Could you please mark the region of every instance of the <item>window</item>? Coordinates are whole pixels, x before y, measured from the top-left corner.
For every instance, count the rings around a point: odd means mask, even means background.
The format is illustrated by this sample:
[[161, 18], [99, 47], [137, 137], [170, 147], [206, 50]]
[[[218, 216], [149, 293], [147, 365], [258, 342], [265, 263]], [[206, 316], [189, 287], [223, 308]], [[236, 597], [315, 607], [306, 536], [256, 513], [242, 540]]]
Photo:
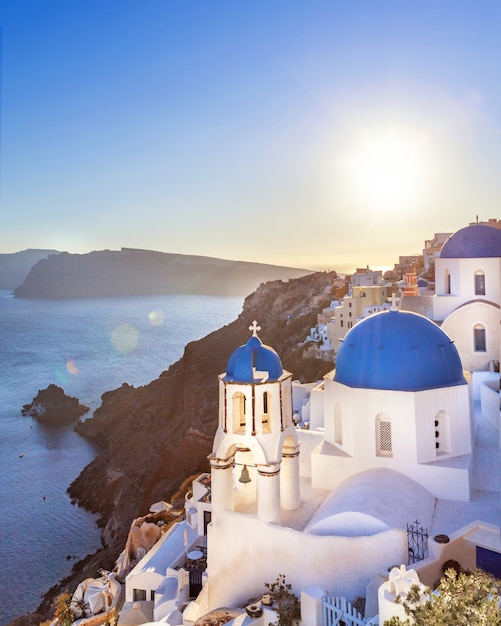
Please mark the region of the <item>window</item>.
[[475, 272], [474, 280], [475, 288], [475, 295], [485, 295], [485, 275], [482, 271], [479, 271]]
[[342, 328], [344, 325], [344, 323], [342, 319], [340, 322], [340, 327]]
[[376, 416], [376, 456], [393, 457], [392, 442], [391, 421], [388, 415], [383, 414]]
[[262, 422], [263, 432], [271, 432], [271, 395], [267, 392], [263, 392], [263, 407]]
[[146, 590], [142, 589], [133, 589], [133, 600], [134, 602], [139, 601], [146, 601]]
[[232, 400], [233, 416], [234, 432], [245, 432], [245, 421], [246, 400], [244, 394], [240, 392], [237, 392], [233, 395]]
[[449, 270], [445, 270], [444, 283], [444, 294], [449, 295], [451, 294], [451, 276]]
[[474, 352], [486, 352], [486, 334], [485, 327], [479, 324], [474, 326]]

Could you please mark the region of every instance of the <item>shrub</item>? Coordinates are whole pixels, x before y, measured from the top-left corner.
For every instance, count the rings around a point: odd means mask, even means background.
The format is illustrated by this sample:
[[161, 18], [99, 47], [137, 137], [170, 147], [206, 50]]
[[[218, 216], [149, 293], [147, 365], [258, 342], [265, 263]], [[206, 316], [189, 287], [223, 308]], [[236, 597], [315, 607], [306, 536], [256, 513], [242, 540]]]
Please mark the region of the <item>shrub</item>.
[[280, 573], [274, 583], [264, 583], [273, 599], [278, 613], [278, 620], [272, 626], [296, 626], [300, 620], [300, 603], [298, 598], [292, 591], [292, 586], [286, 582], [286, 576]]

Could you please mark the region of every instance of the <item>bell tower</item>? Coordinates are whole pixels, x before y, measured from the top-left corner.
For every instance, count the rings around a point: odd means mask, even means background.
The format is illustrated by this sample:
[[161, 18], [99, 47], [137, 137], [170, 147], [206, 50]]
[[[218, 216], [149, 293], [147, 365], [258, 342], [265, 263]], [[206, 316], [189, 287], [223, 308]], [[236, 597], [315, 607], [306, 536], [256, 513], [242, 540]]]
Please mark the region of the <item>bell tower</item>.
[[225, 372], [219, 376], [219, 421], [211, 455], [212, 507], [213, 515], [225, 510], [254, 514], [266, 522], [280, 523], [282, 510], [292, 510], [300, 506], [299, 479], [299, 448], [296, 431], [292, 419], [292, 374], [283, 370], [279, 355], [271, 348], [263, 344], [257, 334], [260, 329], [255, 320], [249, 328], [252, 334], [248, 342], [234, 351], [230, 358]]

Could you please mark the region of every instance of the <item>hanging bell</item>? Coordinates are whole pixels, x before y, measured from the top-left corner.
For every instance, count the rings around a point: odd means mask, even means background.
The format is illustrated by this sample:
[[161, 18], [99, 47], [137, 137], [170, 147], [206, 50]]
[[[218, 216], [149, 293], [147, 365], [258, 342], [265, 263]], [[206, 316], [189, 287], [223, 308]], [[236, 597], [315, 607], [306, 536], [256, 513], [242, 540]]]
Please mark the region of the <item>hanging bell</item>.
[[244, 465], [239, 480], [240, 483], [244, 483], [245, 484], [251, 482], [251, 480], [248, 469], [246, 465]]

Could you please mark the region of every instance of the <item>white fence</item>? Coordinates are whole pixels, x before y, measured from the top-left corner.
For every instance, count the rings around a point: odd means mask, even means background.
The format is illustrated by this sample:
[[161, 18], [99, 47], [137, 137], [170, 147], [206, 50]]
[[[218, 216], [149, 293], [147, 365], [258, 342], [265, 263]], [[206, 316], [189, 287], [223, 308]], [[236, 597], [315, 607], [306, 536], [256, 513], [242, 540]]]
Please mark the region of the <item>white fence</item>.
[[323, 601], [323, 620], [324, 626], [336, 626], [340, 625], [349, 626], [365, 626], [366, 624], [365, 620], [357, 610], [343, 597], [332, 597], [324, 596]]

